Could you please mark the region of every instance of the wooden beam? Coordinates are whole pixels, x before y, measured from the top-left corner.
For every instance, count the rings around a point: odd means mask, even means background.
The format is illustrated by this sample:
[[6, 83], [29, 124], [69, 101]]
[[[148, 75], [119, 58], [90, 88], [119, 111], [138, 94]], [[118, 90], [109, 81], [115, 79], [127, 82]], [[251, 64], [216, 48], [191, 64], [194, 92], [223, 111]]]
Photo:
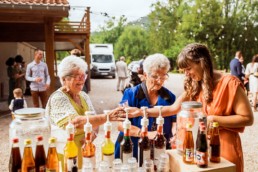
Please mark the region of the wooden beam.
[[45, 40], [46, 61], [48, 68], [51, 80], [50, 89], [50, 93], [54, 92], [55, 91], [55, 87], [56, 81], [54, 71], [54, 60], [55, 56], [54, 51], [54, 27], [52, 18], [46, 18], [45, 21]]
[[86, 36], [85, 42], [84, 44], [85, 48], [84, 46], [85, 54], [85, 59], [88, 65], [88, 77], [86, 81], [86, 85], [87, 91], [91, 91], [91, 87], [90, 76], [91, 76], [90, 69], [91, 64], [90, 51], [90, 46], [89, 48], [90, 42], [90, 7], [87, 7], [86, 12], [86, 17], [87, 15], [86, 21], [83, 22], [86, 22], [86, 27], [88, 31], [87, 32], [85, 36]]

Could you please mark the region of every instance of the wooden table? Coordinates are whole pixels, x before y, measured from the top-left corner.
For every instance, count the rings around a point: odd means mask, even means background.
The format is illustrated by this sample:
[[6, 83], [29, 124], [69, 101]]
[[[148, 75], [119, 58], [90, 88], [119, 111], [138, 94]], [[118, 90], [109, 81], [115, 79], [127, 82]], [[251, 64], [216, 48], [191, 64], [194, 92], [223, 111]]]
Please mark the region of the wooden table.
[[167, 152], [169, 156], [169, 160], [170, 168], [172, 172], [235, 172], [236, 170], [235, 164], [232, 163], [223, 158], [221, 158], [221, 162], [219, 163], [215, 163], [209, 162], [208, 167], [206, 168], [199, 168], [197, 165], [193, 164], [192, 165], [186, 164], [183, 161], [182, 155], [181, 155], [176, 151], [178, 150], [167, 150]]

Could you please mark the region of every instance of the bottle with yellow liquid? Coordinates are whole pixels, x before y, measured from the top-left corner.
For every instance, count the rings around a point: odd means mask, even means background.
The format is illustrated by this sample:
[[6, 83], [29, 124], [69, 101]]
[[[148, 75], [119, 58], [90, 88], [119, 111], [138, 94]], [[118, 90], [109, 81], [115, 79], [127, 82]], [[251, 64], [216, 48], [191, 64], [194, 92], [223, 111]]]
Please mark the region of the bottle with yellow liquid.
[[90, 115], [95, 112], [89, 111], [87, 111], [86, 114], [87, 118], [87, 122], [84, 126], [85, 136], [85, 142], [83, 146], [82, 147], [83, 166], [84, 166], [89, 163], [91, 163], [92, 167], [95, 168], [96, 163], [96, 159], [95, 154], [96, 148], [94, 144], [92, 142], [92, 126], [89, 121], [89, 115]]
[[25, 148], [24, 146], [24, 150], [22, 162], [22, 172], [34, 172], [36, 171], [35, 167], [35, 163], [32, 150], [31, 143], [31, 139], [26, 139], [24, 142]]
[[69, 122], [67, 126], [66, 125], [66, 130], [68, 135], [67, 138], [67, 142], [64, 148], [64, 171], [67, 172], [77, 172], [78, 170], [78, 149], [74, 141], [74, 125]]
[[109, 115], [107, 114], [111, 111], [105, 110], [104, 109], [104, 113], [105, 113], [107, 117], [107, 121], [104, 125], [105, 137], [104, 143], [103, 141], [101, 149], [102, 151], [102, 161], [107, 161], [109, 164], [110, 169], [112, 167], [112, 163], [114, 159], [114, 154], [115, 146], [111, 139], [111, 135], [112, 125], [110, 121], [109, 120]]

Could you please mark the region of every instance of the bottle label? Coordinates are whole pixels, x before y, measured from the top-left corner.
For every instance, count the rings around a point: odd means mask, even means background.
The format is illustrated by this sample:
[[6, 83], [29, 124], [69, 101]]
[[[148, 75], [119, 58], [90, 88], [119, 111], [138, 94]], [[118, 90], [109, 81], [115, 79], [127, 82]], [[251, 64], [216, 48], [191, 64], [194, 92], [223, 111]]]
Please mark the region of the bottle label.
[[67, 161], [67, 171], [70, 172], [78, 171], [77, 156], [76, 157], [68, 158]]
[[89, 163], [93, 164], [92, 165], [92, 168], [95, 168], [96, 161], [96, 157], [94, 156], [90, 157], [83, 157], [83, 165]]
[[27, 167], [27, 172], [35, 172], [35, 167]]
[[196, 164], [199, 165], [204, 165], [208, 163], [208, 157], [207, 153], [198, 151], [196, 151]]
[[54, 169], [46, 169], [46, 172], [58, 172]]
[[193, 161], [194, 156], [193, 149], [185, 149], [185, 160], [190, 162]]
[[133, 157], [133, 153], [132, 152], [130, 153], [123, 153], [123, 158], [122, 156], [123, 163], [127, 164], [125, 163], [127, 163], [129, 158]]
[[109, 167], [111, 168], [112, 167], [112, 163], [114, 159], [114, 154], [110, 154], [112, 155], [103, 155], [103, 161], [105, 161], [109, 163]]
[[45, 166], [39, 166], [39, 172], [45, 172]]
[[165, 153], [165, 147], [162, 149], [160, 149], [154, 148], [154, 165], [158, 165], [159, 159], [160, 159], [160, 155], [163, 153]]

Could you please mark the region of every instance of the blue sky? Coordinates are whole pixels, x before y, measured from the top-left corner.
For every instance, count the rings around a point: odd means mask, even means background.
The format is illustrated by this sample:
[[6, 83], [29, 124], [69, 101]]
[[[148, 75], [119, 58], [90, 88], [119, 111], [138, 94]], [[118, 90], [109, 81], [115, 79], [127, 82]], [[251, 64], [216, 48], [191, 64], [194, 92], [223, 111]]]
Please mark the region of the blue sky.
[[114, 16], [118, 18], [123, 15], [129, 20], [127, 21], [133, 21], [138, 19], [141, 17], [145, 16], [151, 12], [151, 4], [157, 2], [157, 0], [68, 0], [70, 4], [71, 8], [70, 13], [70, 20], [73, 21], [80, 21], [84, 13], [85, 6], [86, 7], [91, 7], [91, 11], [93, 12], [91, 15], [91, 31], [95, 31], [98, 27], [99, 26], [104, 24], [105, 20], [108, 20], [109, 18], [103, 16], [103, 13], [107, 13], [109, 17], [110, 16]]

